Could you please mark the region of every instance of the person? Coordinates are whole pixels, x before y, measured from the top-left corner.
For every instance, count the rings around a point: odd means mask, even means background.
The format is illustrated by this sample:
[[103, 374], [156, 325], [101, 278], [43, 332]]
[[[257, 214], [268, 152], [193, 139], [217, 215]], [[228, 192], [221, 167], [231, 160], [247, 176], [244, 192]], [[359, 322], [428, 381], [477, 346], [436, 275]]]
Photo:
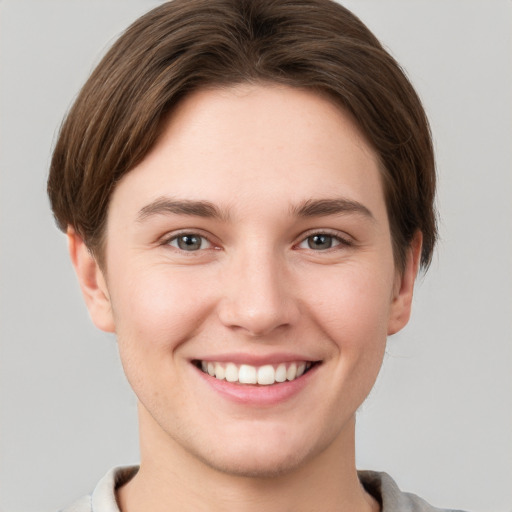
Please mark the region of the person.
[[402, 492], [387, 474], [355, 469], [355, 414], [373, 386], [382, 363], [387, 337], [403, 329], [409, 318], [415, 280], [419, 267], [428, 268], [436, 241], [435, 166], [429, 125], [419, 98], [399, 66], [358, 18], [331, 0], [171, 0], [141, 17], [119, 38], [86, 82], [61, 128], [51, 162], [48, 191], [56, 222], [67, 234], [70, 254], [91, 318], [98, 328], [116, 335], [124, 371], [138, 399], [141, 459], [139, 467], [116, 468], [105, 475], [94, 491], [66, 511], [215, 510], [437, 511], [419, 497]]

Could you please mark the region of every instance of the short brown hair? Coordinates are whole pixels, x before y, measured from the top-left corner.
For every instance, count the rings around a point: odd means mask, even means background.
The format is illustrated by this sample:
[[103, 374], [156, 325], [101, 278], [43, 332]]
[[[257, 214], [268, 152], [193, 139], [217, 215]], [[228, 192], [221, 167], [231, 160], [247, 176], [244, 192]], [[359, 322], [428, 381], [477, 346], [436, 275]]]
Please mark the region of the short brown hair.
[[105, 224], [110, 196], [117, 182], [143, 159], [156, 143], [166, 116], [185, 95], [202, 87], [226, 86], [244, 83], [276, 83], [313, 90], [327, 95], [350, 112], [380, 158], [396, 266], [403, 269], [407, 249], [416, 231], [423, 233], [421, 264], [426, 268], [430, 262], [436, 238], [435, 193], [435, 164], [429, 125], [419, 98], [401, 68], [364, 24], [348, 10], [332, 0], [172, 0], [148, 12], [129, 27], [111, 48], [86, 82], [63, 124], [53, 154], [48, 182], [48, 193], [56, 220], [61, 230], [71, 226], [81, 235], [92, 252], [101, 260]]

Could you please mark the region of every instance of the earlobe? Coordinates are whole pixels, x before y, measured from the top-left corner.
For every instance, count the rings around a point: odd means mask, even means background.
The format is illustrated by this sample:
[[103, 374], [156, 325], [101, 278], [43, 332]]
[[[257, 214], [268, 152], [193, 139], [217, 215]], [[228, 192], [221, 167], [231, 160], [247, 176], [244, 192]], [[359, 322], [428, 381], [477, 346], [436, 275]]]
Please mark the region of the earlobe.
[[114, 332], [115, 328], [110, 299], [104, 275], [95, 258], [91, 253], [83, 240], [72, 227], [68, 227], [67, 233], [69, 254], [77, 275], [81, 289], [91, 318], [94, 324], [100, 329], [107, 332]]
[[417, 231], [407, 251], [407, 257], [404, 272], [397, 276], [397, 281], [392, 301], [390, 315], [388, 325], [388, 335], [394, 334], [401, 330], [408, 323], [410, 316], [413, 296], [414, 286], [420, 263], [422, 243], [422, 233]]

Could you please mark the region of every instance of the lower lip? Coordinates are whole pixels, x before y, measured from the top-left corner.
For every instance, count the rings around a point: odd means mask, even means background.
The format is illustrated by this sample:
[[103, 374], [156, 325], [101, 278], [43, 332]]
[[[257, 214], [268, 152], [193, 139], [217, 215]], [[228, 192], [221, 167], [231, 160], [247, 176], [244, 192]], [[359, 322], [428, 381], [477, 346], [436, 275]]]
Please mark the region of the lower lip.
[[196, 369], [202, 379], [215, 391], [225, 398], [240, 404], [255, 406], [273, 406], [285, 402], [298, 394], [307, 385], [318, 369], [320, 365], [316, 364], [307, 372], [300, 377], [292, 381], [288, 381], [271, 385], [254, 385], [231, 383], [225, 380], [220, 380], [213, 377], [197, 368]]

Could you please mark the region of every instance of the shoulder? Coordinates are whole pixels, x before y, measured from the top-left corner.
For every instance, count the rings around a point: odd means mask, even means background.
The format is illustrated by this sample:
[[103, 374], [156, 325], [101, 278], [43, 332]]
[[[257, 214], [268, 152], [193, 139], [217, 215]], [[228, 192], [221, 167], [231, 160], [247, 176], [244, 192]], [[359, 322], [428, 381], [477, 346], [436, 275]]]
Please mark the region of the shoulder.
[[424, 500], [414, 494], [403, 492], [400, 490], [394, 480], [386, 473], [371, 471], [359, 471], [358, 474], [360, 480], [366, 491], [376, 498], [381, 504], [382, 512], [463, 512], [452, 510], [436, 508], [430, 505]]
[[89, 496], [85, 496], [75, 502], [70, 506], [58, 512], [92, 512], [91, 497], [89, 494]]
[[116, 500], [116, 489], [131, 479], [135, 475], [138, 470], [138, 466], [129, 466], [127, 467], [120, 467], [111, 469], [98, 483], [94, 489], [91, 495], [85, 496], [59, 512], [120, 512]]

